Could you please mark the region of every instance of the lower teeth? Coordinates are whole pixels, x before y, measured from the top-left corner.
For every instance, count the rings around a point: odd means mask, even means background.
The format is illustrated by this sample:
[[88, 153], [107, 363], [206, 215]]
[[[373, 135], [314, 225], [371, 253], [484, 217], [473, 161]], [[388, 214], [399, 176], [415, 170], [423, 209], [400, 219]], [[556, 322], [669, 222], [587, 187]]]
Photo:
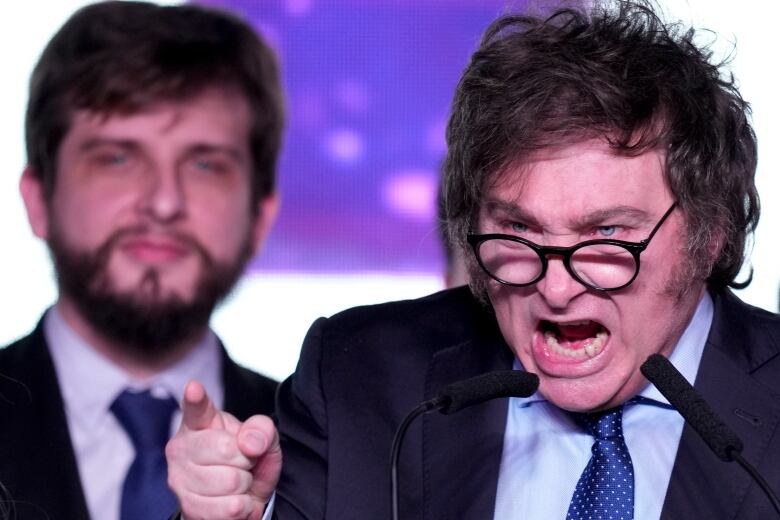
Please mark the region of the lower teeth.
[[591, 358], [595, 357], [600, 351], [608, 335], [605, 331], [598, 332], [594, 339], [586, 340], [584, 348], [574, 349], [564, 348], [560, 346], [557, 338], [553, 332], [548, 331], [543, 334], [547, 345], [554, 353], [565, 356], [578, 359]]

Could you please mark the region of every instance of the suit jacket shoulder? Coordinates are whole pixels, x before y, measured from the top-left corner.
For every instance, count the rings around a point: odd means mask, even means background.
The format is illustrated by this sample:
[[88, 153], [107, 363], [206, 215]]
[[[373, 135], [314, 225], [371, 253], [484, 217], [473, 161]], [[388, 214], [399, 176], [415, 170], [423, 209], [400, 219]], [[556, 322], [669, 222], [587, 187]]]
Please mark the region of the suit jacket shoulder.
[[41, 321], [30, 335], [0, 350], [0, 415], [4, 424], [0, 429], [0, 480], [19, 518], [33, 519], [66, 518], [76, 520], [89, 518], [66, 420], [63, 401], [52, 361], [45, 340]]
[[[749, 463], [754, 464], [776, 492], [780, 492], [780, 371], [780, 316], [746, 304], [727, 291], [712, 295], [715, 305], [713, 322], [694, 385], [716, 413], [742, 440], [745, 446], [742, 454]], [[723, 462], [713, 454], [692, 428], [685, 425], [661, 517], [668, 520], [690, 518], [744, 519], [776, 518], [776, 514], [767, 499], [745, 471], [735, 463]]]
[[[449, 383], [495, 369], [510, 368], [512, 356], [498, 331], [493, 314], [473, 298], [467, 287], [441, 292], [421, 299], [355, 308], [316, 322], [308, 333], [295, 374], [280, 386], [277, 411], [285, 462], [276, 501], [279, 518], [334, 519], [342, 520], [389, 517], [389, 451], [396, 428], [410, 410]], [[452, 415], [430, 414], [412, 424], [405, 439], [400, 462], [402, 509], [403, 518], [446, 518], [479, 519], [492, 517], [506, 415], [506, 400], [495, 400]]]

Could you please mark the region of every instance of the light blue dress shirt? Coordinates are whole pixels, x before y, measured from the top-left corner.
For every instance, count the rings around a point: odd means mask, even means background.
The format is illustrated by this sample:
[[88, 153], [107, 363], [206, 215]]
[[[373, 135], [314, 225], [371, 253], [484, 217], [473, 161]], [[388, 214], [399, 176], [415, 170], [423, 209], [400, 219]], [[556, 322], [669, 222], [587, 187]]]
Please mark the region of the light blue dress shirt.
[[[508, 416], [497, 489], [494, 520], [537, 519], [564, 520], [577, 482], [591, 456], [592, 436], [576, 425], [567, 413], [557, 408], [537, 393], [528, 398], [509, 399]], [[629, 402], [624, 409], [623, 426], [626, 442], [633, 461], [635, 477], [635, 520], [657, 520], [660, 516], [684, 424], [684, 420], [651, 384], [637, 395], [644, 397], [641, 404]], [[694, 383], [713, 315], [713, 302], [708, 293], [704, 295], [694, 315], [669, 359], [690, 383]]]

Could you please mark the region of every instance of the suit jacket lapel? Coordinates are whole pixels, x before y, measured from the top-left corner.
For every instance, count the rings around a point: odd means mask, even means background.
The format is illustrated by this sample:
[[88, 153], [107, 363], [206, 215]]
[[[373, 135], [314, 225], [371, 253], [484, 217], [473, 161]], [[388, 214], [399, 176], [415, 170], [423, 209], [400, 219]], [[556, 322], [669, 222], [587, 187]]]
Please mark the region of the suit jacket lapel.
[[[780, 418], [780, 400], [755, 377], [762, 365], [778, 354], [778, 341], [769, 330], [762, 330], [760, 319], [756, 319], [732, 294], [728, 293], [714, 297], [716, 304], [712, 327], [699, 368], [695, 386], [711, 406], [714, 412], [732, 428], [745, 444], [743, 455], [745, 459], [757, 466], [771, 455], [767, 450]], [[746, 495], [753, 484], [748, 474], [735, 463], [726, 463], [717, 458], [693, 429], [686, 425], [683, 431], [662, 514], [663, 519], [712, 518], [736, 518], [745, 501]], [[756, 510], [744, 518], [759, 518]]]
[[[433, 413], [424, 416], [423, 433], [423, 475], [425, 518], [437, 519], [450, 518], [484, 520], [493, 516], [499, 467], [501, 458], [508, 403], [508, 399], [496, 399], [460, 411], [452, 415]], [[511, 368], [512, 353], [499, 335], [495, 334], [438, 351], [432, 360], [427, 381], [426, 398], [434, 397], [443, 386], [490, 371]]]
[[276, 383], [236, 364], [229, 356], [224, 347], [220, 344], [222, 365], [221, 372], [224, 389], [224, 399], [223, 408], [242, 421], [255, 414], [271, 414], [274, 408], [274, 398]]
[[230, 358], [221, 342], [220, 343], [221, 361], [222, 365], [221, 370], [224, 393], [224, 399], [223, 408], [228, 412], [235, 416], [244, 418], [252, 414], [247, 408], [252, 405], [252, 400], [250, 396], [245, 394], [247, 389], [242, 384], [242, 378], [238, 367]]
[[0, 480], [8, 489], [20, 518], [48, 518], [87, 519], [88, 515], [65, 415], [63, 402], [54, 368], [45, 339], [41, 320], [33, 333], [10, 348], [16, 348], [12, 359], [7, 358], [0, 370], [15, 380], [4, 380], [2, 388], [3, 400], [2, 408], [3, 426], [0, 430], [0, 467]]

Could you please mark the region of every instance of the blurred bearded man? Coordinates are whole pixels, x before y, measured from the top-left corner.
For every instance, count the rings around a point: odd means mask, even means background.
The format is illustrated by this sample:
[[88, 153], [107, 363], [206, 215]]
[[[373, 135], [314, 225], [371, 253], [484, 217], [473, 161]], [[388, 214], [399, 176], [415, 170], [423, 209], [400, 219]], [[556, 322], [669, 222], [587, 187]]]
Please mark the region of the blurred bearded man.
[[28, 164], [19, 184], [33, 232], [48, 243], [57, 276], [59, 297], [31, 334], [0, 352], [1, 408], [6, 426], [0, 434], [0, 477], [20, 517], [123, 520], [167, 517], [178, 506], [166, 482], [164, 444], [182, 418], [177, 403], [189, 378], [202, 380], [218, 406], [239, 418], [271, 413], [276, 382], [235, 365], [207, 324], [216, 304], [229, 293], [268, 232], [276, 214], [275, 171], [283, 120], [282, 100], [275, 57], [247, 24], [224, 12], [193, 6], [164, 7], [138, 2], [106, 2], [85, 7], [72, 16], [47, 45], [32, 75], [26, 121]]

